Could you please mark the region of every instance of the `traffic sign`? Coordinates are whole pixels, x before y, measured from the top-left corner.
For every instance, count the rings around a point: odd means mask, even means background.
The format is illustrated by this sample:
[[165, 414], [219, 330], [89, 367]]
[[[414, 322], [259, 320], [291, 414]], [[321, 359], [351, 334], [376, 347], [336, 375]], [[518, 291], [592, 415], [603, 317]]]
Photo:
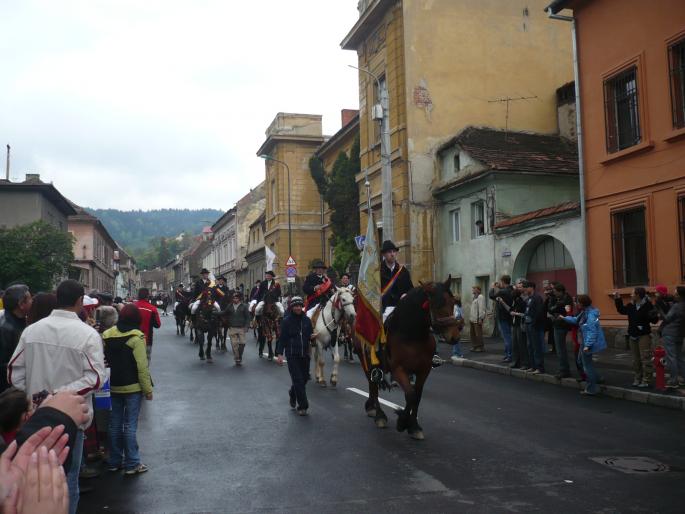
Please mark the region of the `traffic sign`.
[[293, 266], [290, 266], [286, 267], [286, 276], [289, 277], [295, 277], [297, 274], [297, 268]]
[[292, 256], [289, 256], [289, 257], [286, 262], [286, 267], [295, 267], [297, 266], [296, 262]]
[[286, 278], [287, 282], [288, 283], [295, 283], [295, 277], [288, 277]]

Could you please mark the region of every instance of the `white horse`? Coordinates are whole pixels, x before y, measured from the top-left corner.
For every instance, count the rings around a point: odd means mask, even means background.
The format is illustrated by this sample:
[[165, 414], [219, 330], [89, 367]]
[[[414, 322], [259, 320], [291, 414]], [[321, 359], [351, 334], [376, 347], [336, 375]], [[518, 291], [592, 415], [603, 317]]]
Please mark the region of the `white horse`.
[[353, 295], [347, 288], [337, 288], [335, 293], [320, 312], [314, 330], [316, 335], [313, 359], [314, 363], [316, 382], [323, 387], [327, 386], [324, 376], [324, 368], [325, 364], [324, 351], [329, 348], [333, 349], [334, 362], [330, 382], [333, 387], [337, 386], [338, 376], [338, 370], [340, 359], [338, 339], [332, 340], [333, 332], [340, 328], [340, 321], [344, 315], [352, 324], [356, 315]]

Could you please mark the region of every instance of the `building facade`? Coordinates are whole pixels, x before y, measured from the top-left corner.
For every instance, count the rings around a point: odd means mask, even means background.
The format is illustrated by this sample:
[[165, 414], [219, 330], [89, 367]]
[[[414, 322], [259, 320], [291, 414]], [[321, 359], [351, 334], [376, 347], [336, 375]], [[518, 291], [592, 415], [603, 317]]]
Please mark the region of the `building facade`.
[[293, 256], [298, 266], [298, 274], [306, 274], [312, 260], [321, 257], [321, 198], [310, 173], [309, 160], [324, 140], [320, 115], [278, 113], [266, 132], [266, 139], [259, 149], [257, 155], [271, 157], [265, 161], [266, 171], [264, 184], [266, 196], [264, 243], [275, 253], [274, 270], [279, 280], [285, 282], [285, 264], [289, 255]]
[[214, 273], [216, 277], [225, 276], [227, 281], [227, 286], [232, 289], [236, 286], [236, 267], [238, 260], [238, 251], [236, 231], [236, 208], [232, 208], [219, 218], [211, 227], [213, 236], [211, 243], [211, 253], [207, 255], [203, 258], [203, 266], [207, 269]]
[[437, 149], [467, 126], [472, 125], [549, 134], [557, 131], [555, 88], [573, 79], [569, 26], [549, 24], [544, 11], [545, 1], [514, 0], [506, 2], [483, 2], [479, 0], [456, 0], [448, 2], [425, 2], [417, 0], [367, 0], [359, 2], [360, 18], [342, 42], [342, 48], [357, 51], [359, 72], [361, 174], [358, 178], [360, 193], [361, 226], [366, 227], [364, 177], [367, 170], [371, 183], [371, 202], [376, 222], [381, 221], [381, 133], [377, 108], [383, 92], [387, 91], [389, 113], [388, 130], [394, 232], [392, 236], [415, 279], [429, 280], [434, 277], [436, 256], [433, 250], [442, 244], [433, 240], [433, 213], [432, 184], [437, 173]]
[[135, 297], [137, 291], [140, 287], [140, 278], [135, 259], [129, 255], [124, 249], [119, 246], [114, 252], [114, 260], [118, 272], [115, 278], [114, 296], [118, 296], [122, 298], [131, 297]]
[[247, 271], [242, 282], [245, 287], [245, 291], [249, 292], [257, 280], [263, 280], [266, 270], [265, 248], [264, 241], [264, 234], [266, 230], [265, 215], [264, 210], [249, 227], [247, 242], [247, 251], [245, 259], [247, 263]]
[[[575, 16], [576, 21], [585, 186], [588, 262], [589, 293], [602, 313], [602, 321], [605, 326], [625, 326], [625, 317], [617, 314], [610, 295], [618, 290], [625, 299], [637, 285], [652, 289], [659, 283], [670, 288], [685, 281], [685, 10], [680, 0], [645, 2], [638, 0], [553, 1], [549, 9], [556, 14], [566, 7], [574, 10], [561, 13]], [[562, 21], [549, 21], [550, 24], [571, 25]]]
[[82, 207], [74, 206], [77, 213], [68, 217], [68, 229], [74, 238], [74, 260], [70, 277], [80, 281], [87, 290], [94, 290], [100, 292], [115, 293], [115, 277], [118, 272], [116, 263], [114, 259], [114, 252], [119, 248], [99, 219], [89, 214]]
[[[582, 280], [582, 271], [576, 272], [575, 262], [580, 262], [583, 247], [580, 236], [578, 172], [576, 144], [562, 137], [468, 127], [438, 150], [440, 173], [434, 187], [436, 206], [435, 240], [441, 242], [438, 248], [439, 276], [451, 275], [453, 291], [467, 301], [472, 299], [471, 288], [477, 284], [486, 295], [493, 283], [503, 274], [537, 280], [541, 285], [544, 280], [562, 279], [571, 291], [576, 291], [578, 280]], [[490, 316], [486, 321], [485, 332], [491, 334], [495, 324]], [[487, 305], [491, 312], [495, 306]]]
[[39, 221], [47, 222], [64, 232], [68, 231], [68, 216], [75, 215], [76, 211], [69, 201], [51, 184], [41, 182], [39, 174], [27, 174], [24, 182], [12, 182], [5, 180], [0, 180], [0, 228], [10, 228]]
[[262, 182], [237, 202], [235, 207], [236, 211], [236, 242], [237, 246], [236, 275], [236, 283], [235, 287], [243, 291], [247, 288], [249, 290], [251, 281], [249, 271], [249, 265], [247, 258], [251, 228], [254, 222], [263, 215], [266, 203], [264, 188], [264, 183]]

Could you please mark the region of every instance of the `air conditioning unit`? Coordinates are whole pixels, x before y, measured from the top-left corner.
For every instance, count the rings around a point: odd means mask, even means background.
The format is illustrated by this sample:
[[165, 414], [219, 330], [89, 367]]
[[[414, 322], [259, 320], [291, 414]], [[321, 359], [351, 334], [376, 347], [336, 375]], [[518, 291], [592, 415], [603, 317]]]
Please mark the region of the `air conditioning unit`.
[[383, 109], [381, 104], [374, 104], [372, 107], [372, 119], [375, 120], [382, 120], [383, 118]]

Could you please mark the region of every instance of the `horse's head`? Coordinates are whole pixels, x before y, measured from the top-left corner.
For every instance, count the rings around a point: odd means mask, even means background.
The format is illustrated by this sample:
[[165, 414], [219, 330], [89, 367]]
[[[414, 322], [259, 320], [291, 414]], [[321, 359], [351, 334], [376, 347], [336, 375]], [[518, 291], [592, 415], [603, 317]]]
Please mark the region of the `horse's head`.
[[337, 287], [334, 302], [334, 307], [342, 311], [345, 317], [348, 321], [352, 322], [356, 316], [356, 313], [354, 305], [354, 295], [346, 288]]
[[429, 310], [433, 329], [449, 343], [458, 341], [461, 333], [460, 327], [454, 316], [454, 308], [456, 300], [450, 289], [451, 281], [451, 276], [450, 274], [444, 283], [437, 282], [421, 283], [422, 288], [426, 294], [428, 305], [424, 306]]

